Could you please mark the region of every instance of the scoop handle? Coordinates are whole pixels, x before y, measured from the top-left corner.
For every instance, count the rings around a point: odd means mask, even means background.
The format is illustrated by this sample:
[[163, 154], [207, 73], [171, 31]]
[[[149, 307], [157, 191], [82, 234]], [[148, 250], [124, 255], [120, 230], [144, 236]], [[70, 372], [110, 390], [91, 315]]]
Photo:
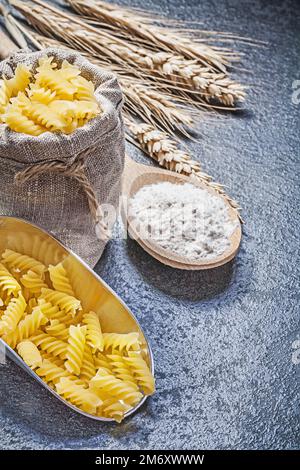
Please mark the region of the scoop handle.
[[19, 49], [17, 45], [12, 41], [4, 31], [0, 30], [0, 59], [2, 60], [6, 58], [11, 54], [15, 52]]

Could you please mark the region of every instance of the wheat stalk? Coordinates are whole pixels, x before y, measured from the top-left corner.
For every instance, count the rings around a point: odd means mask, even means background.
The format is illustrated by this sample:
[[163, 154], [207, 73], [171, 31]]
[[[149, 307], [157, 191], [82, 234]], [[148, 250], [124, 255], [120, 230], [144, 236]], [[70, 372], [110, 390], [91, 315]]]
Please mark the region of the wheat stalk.
[[[11, 4], [20, 11], [35, 28], [50, 37], [57, 36], [71, 46], [97, 56], [104, 55], [106, 59], [128, 69], [133, 73], [142, 73], [146, 72], [165, 81], [165, 85], [168, 90], [168, 85], [175, 85], [175, 92], [179, 90], [196, 92], [213, 106], [215, 100], [226, 106], [233, 106], [238, 101], [243, 100], [245, 96], [244, 87], [229, 78], [223, 73], [216, 73], [202, 66], [195, 60], [189, 60], [169, 52], [155, 52], [135, 45], [114, 36], [100, 29], [95, 28], [74, 16], [57, 9], [38, 0], [31, 2], [21, 2], [17, 0], [10, 0]], [[169, 91], [174, 91], [174, 88], [169, 88]], [[195, 99], [198, 94], [194, 94]]]
[[10, 34], [14, 39], [16, 44], [21, 48], [23, 48], [27, 47], [26, 41], [25, 40], [22, 34], [14, 23], [14, 19], [12, 15], [7, 10], [4, 5], [0, 4], [0, 13], [3, 17], [3, 20], [5, 27]]
[[156, 47], [174, 52], [188, 58], [197, 59], [206, 67], [212, 67], [225, 72], [227, 64], [231, 61], [238, 60], [239, 56], [235, 53], [224, 48], [213, 47], [202, 44], [194, 40], [183, 31], [173, 30], [169, 28], [157, 26], [154, 22], [149, 20], [149, 14], [140, 15], [137, 11], [111, 4], [98, 0], [67, 0], [70, 5], [78, 12], [95, 20], [95, 18], [122, 33], [127, 32], [131, 37], [138, 38], [150, 46], [154, 44]]
[[161, 166], [169, 170], [191, 177], [198, 181], [215, 190], [218, 194], [222, 195], [234, 210], [241, 222], [243, 222], [239, 212], [240, 208], [236, 201], [229, 197], [224, 190], [224, 187], [220, 184], [212, 181], [212, 177], [201, 171], [200, 163], [192, 159], [188, 152], [179, 149], [177, 142], [173, 140], [165, 133], [148, 124], [142, 123], [138, 123], [129, 116], [127, 114], [124, 118], [126, 126], [138, 143], [140, 148], [144, 151]]

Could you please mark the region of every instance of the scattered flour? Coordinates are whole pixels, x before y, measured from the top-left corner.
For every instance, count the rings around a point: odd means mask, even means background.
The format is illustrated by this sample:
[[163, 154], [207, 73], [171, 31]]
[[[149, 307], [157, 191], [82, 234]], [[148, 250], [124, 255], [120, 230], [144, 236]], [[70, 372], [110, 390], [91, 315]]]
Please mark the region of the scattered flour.
[[158, 245], [163, 249], [190, 260], [210, 260], [224, 253], [230, 245], [229, 239], [238, 224], [230, 219], [227, 205], [223, 199], [205, 190], [188, 183], [178, 185], [168, 182], [163, 182], [142, 187], [131, 199], [129, 205], [129, 216], [141, 238], [146, 239]]

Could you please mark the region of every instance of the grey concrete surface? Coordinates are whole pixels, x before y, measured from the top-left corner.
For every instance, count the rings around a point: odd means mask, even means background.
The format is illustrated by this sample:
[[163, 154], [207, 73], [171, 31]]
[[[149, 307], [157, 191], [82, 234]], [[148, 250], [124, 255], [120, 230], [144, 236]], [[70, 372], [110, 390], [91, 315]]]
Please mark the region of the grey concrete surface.
[[[265, 41], [269, 45], [255, 48], [236, 43], [235, 47], [245, 53], [242, 66], [249, 71], [236, 70], [236, 74], [250, 86], [248, 98], [241, 112], [210, 122], [200, 122], [201, 140], [191, 146], [195, 155], [203, 164], [205, 170], [227, 185], [229, 193], [240, 201], [246, 221], [241, 249], [235, 261], [221, 268], [208, 272], [182, 272], [165, 267], [148, 256], [133, 240], [115, 240], [110, 242], [96, 270], [127, 303], [138, 317], [148, 336], [153, 348], [156, 368], [157, 392], [138, 413], [120, 425], [104, 425], [85, 419], [67, 409], [10, 362], [0, 368], [0, 449], [11, 449], [295, 449], [299, 448], [299, 402], [300, 366], [292, 363], [292, 344], [300, 335], [299, 296], [299, 121], [300, 103], [292, 99], [292, 82], [300, 79], [300, 7], [297, 1], [222, 0], [154, 0], [147, 2], [135, 0], [134, 5], [148, 7], [178, 19], [203, 22], [202, 28], [227, 31]], [[133, 148], [130, 152], [141, 158]]]

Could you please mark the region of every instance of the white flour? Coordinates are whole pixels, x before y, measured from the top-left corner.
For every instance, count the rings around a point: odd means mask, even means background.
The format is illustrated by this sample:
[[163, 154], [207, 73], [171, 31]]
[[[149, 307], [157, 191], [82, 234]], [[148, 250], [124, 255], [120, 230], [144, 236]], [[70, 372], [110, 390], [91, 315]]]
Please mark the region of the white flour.
[[152, 241], [168, 251], [191, 260], [210, 260], [225, 252], [230, 245], [229, 238], [237, 226], [235, 222], [230, 219], [227, 206], [223, 199], [205, 190], [188, 183], [182, 184], [176, 184], [164, 182], [145, 186], [138, 191], [130, 201], [129, 208], [129, 216], [142, 238]]

